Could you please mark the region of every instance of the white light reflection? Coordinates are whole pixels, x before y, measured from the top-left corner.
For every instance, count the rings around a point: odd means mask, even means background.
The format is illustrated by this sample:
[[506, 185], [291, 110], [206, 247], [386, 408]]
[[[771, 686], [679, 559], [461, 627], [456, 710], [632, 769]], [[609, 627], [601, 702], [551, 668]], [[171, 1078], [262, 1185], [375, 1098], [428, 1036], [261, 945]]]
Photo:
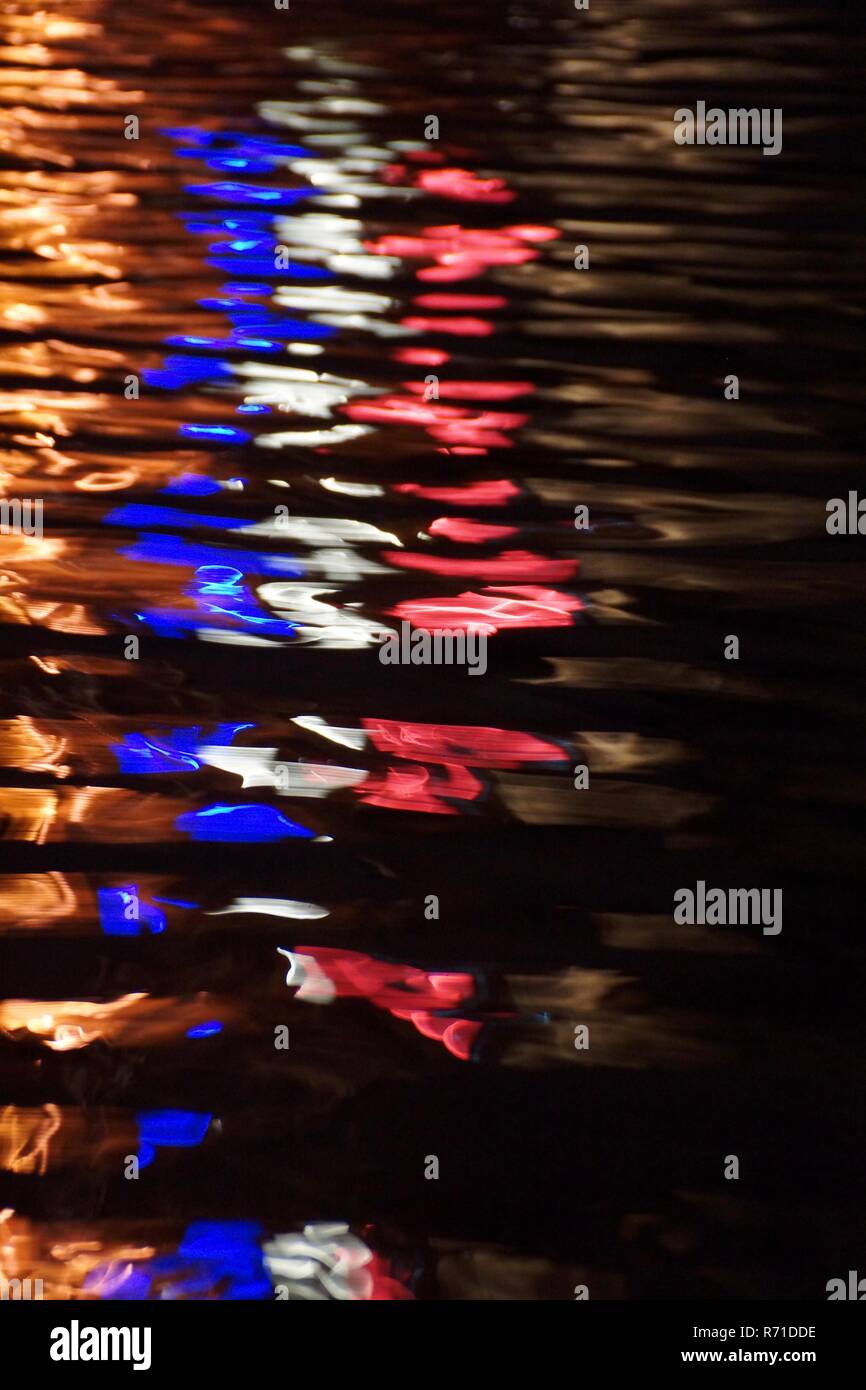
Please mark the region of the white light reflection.
[[260, 598], [269, 604], [278, 616], [296, 625], [302, 640], [316, 641], [325, 646], [352, 648], [376, 645], [392, 632], [381, 624], [365, 619], [355, 612], [341, 609], [321, 599], [318, 595], [336, 592], [332, 589], [292, 582], [264, 584], [259, 591]]
[[301, 797], [321, 798], [336, 790], [360, 784], [370, 775], [366, 770], [308, 763], [289, 763], [276, 761], [277, 750], [242, 747], [205, 746], [197, 749], [197, 756], [208, 765], [241, 777], [244, 788], [265, 786], [275, 790], [277, 794]]
[[359, 751], [363, 750], [369, 741], [369, 737], [365, 730], [353, 728], [342, 728], [328, 725], [324, 719], [317, 715], [305, 715], [292, 718], [292, 722], [304, 729], [315, 733], [340, 745]]
[[284, 1234], [275, 1236], [263, 1249], [264, 1263], [273, 1284], [285, 1286], [289, 1299], [301, 1299], [309, 1301], [355, 1301], [371, 1299], [374, 1279], [366, 1267], [373, 1260], [373, 1252], [357, 1237], [352, 1235], [347, 1224], [319, 1222], [306, 1225], [302, 1234]]
[[328, 909], [316, 904], [294, 900], [270, 898], [239, 897], [230, 906], [205, 914], [211, 916], [237, 914], [254, 914], [269, 915], [296, 920], [318, 920], [330, 915]]

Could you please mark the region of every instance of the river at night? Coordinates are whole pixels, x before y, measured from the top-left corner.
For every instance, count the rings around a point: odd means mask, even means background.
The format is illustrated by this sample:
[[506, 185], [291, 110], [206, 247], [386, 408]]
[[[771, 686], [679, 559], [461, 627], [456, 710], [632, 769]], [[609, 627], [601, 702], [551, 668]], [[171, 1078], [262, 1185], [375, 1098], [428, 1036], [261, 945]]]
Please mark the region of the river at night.
[[[864, 294], [861, 232], [863, 41], [836, 3], [710, 6], [679, 0], [484, 3], [302, 4], [8, 0], [0, 6], [0, 914], [0, 1277], [39, 1280], [48, 1300], [289, 1299], [552, 1300], [817, 1299], [864, 1255], [864, 632], [862, 539], [827, 533], [826, 502], [857, 488]], [[782, 150], [675, 143], [672, 113], [704, 96], [711, 105], [784, 109]], [[695, 887], [779, 892], [774, 924], [676, 921], [673, 895]], [[418, 656], [411, 643], [445, 629], [465, 640], [464, 662]]]

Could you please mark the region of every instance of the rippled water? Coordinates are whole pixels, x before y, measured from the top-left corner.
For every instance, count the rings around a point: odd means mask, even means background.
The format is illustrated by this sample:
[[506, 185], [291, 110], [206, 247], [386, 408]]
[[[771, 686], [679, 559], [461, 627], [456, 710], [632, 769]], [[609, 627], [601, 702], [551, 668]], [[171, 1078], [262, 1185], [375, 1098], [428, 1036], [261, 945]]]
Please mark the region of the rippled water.
[[[266, 1297], [281, 1279], [293, 1296], [570, 1299], [579, 1282], [596, 1298], [823, 1297], [826, 1280], [862, 1260], [862, 1184], [863, 566], [858, 540], [826, 535], [825, 502], [861, 481], [854, 427], [864, 306], [857, 103], [864, 71], [861, 37], [835, 4], [719, 7], [639, 0], [579, 12], [555, 3], [245, 6], [6, 2], [0, 41], [0, 493], [43, 508], [44, 524], [0, 533], [0, 1216], [0, 1273], [44, 1279], [46, 1297]], [[671, 113], [696, 101], [784, 109], [784, 151], [675, 145]], [[697, 882], [784, 890], [784, 932], [676, 926], [672, 894]], [[417, 631], [484, 623], [489, 669], [381, 664], [379, 642], [406, 621]], [[740, 1156], [740, 1183], [724, 1180], [729, 1154]]]

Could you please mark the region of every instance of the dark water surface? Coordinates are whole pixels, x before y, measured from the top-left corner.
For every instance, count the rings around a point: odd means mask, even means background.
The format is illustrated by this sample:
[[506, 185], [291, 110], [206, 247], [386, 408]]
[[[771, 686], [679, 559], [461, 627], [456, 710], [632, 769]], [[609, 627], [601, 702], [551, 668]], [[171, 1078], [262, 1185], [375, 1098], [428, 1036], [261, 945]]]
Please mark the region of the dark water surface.
[[[836, 4], [560, 3], [303, 5], [3, 3], [0, 40], [0, 497], [44, 503], [44, 534], [0, 533], [0, 1274], [44, 1279], [46, 1297], [271, 1297], [271, 1281], [316, 1297], [570, 1299], [579, 1283], [595, 1298], [815, 1298], [863, 1257], [863, 544], [825, 532], [825, 503], [863, 480], [855, 435], [863, 326], [861, 36]], [[671, 114], [697, 102], [783, 108], [784, 151], [675, 145]], [[674, 924], [673, 893], [696, 884], [783, 890], [783, 931]], [[406, 620], [417, 630], [485, 621], [489, 669], [381, 664], [377, 643]]]

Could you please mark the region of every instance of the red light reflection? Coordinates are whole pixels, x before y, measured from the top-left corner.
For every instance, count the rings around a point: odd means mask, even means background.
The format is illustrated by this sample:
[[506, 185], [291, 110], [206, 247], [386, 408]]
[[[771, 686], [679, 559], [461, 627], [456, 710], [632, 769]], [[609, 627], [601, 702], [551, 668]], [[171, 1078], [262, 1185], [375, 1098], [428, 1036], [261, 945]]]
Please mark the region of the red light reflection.
[[455, 597], [408, 600], [398, 603], [388, 614], [429, 631], [444, 629], [481, 632], [491, 635], [501, 630], [512, 628], [559, 627], [572, 625], [572, 615], [583, 608], [582, 601], [575, 596], [534, 586], [494, 586], [486, 593], [465, 593]]
[[398, 568], [415, 570], [447, 577], [486, 579], [490, 581], [520, 579], [530, 579], [547, 582], [566, 582], [576, 575], [579, 565], [578, 559], [553, 559], [527, 551], [516, 550], [503, 552], [497, 556], [475, 558], [441, 557], [405, 551], [382, 551], [382, 557]]
[[521, 489], [508, 479], [473, 482], [461, 486], [439, 487], [427, 487], [411, 482], [395, 484], [393, 490], [399, 493], [413, 494], [429, 500], [460, 506], [471, 505], [486, 507], [503, 506], [520, 496]]
[[388, 809], [431, 814], [455, 815], [460, 812], [449, 801], [471, 802], [478, 799], [483, 791], [483, 784], [459, 763], [445, 763], [441, 769], [435, 771], [425, 767], [390, 767], [383, 774], [370, 776], [355, 790], [360, 800], [366, 804]]
[[433, 521], [428, 528], [429, 534], [443, 537], [457, 543], [478, 544], [504, 539], [517, 534], [518, 527], [504, 526], [478, 522], [468, 518], [452, 517], [442, 517]]
[[462, 763], [489, 768], [512, 768], [524, 763], [569, 761], [566, 752], [557, 744], [531, 734], [492, 727], [410, 723], [377, 718], [365, 718], [360, 721], [374, 746], [381, 752], [404, 758], [429, 762], [459, 759]]
[[455, 1056], [464, 1061], [469, 1060], [473, 1043], [483, 1027], [482, 1022], [438, 1016], [432, 1010], [452, 1010], [475, 994], [475, 982], [472, 974], [456, 972], [427, 972], [412, 966], [380, 961], [363, 954], [334, 948], [298, 946], [298, 955], [312, 957], [334, 986], [338, 998], [363, 998], [401, 1020], [409, 1021], [424, 1036], [442, 1043]]

